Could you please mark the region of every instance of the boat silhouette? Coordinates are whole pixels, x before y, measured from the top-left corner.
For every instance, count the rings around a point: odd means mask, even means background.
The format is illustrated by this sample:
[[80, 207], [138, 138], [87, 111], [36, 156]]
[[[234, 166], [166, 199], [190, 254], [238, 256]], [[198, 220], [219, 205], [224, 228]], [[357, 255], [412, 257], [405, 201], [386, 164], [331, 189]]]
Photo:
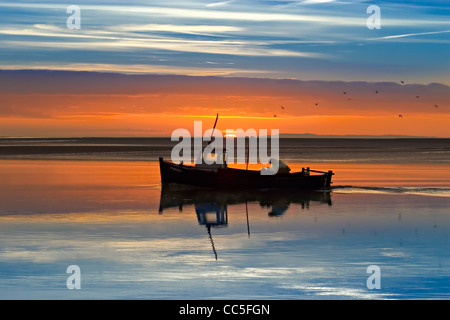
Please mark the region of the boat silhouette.
[[228, 190], [241, 189], [291, 189], [314, 190], [330, 190], [331, 180], [334, 173], [331, 171], [326, 172], [314, 170], [305, 167], [301, 172], [284, 173], [280, 172], [272, 175], [263, 175], [260, 171], [234, 168], [230, 168], [225, 163], [216, 166], [210, 165], [208, 167], [197, 165], [193, 166], [180, 163], [179, 164], [167, 161], [159, 157], [161, 181], [163, 183], [175, 183], [198, 187]]
[[[245, 158], [246, 165], [246, 169], [235, 168], [228, 166], [228, 153], [234, 154], [234, 151], [229, 150], [220, 145], [208, 153], [200, 152], [196, 155], [197, 159], [195, 165], [187, 165], [182, 162], [178, 163], [165, 160], [161, 156], [159, 160], [161, 183], [175, 183], [198, 187], [229, 190], [242, 189], [292, 189], [315, 190], [330, 190], [332, 177], [334, 174], [331, 170], [327, 172], [315, 170], [311, 170], [309, 167], [305, 168], [298, 172], [290, 172], [290, 167], [277, 157], [269, 159], [270, 167], [264, 167], [259, 170], [249, 170], [248, 165], [250, 161], [250, 146], [246, 147], [247, 154]], [[216, 127], [219, 115], [217, 115], [209, 142], [210, 145], [213, 138], [213, 134]], [[234, 158], [229, 162], [234, 165]]]

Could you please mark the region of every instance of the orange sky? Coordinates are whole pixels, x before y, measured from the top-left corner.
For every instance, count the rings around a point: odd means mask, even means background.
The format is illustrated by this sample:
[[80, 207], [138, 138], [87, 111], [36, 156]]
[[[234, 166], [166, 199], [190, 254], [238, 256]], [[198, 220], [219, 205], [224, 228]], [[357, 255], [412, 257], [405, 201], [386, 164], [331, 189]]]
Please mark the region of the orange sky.
[[322, 135], [407, 135], [449, 137], [450, 104], [449, 87], [441, 85], [402, 85], [391, 83], [341, 82], [309, 82], [295, 81], [209, 78], [195, 77], [194, 82], [183, 79], [170, 87], [170, 79], [146, 81], [140, 88], [128, 82], [112, 81], [110, 88], [102, 80], [97, 86], [91, 83], [70, 87], [74, 80], [69, 77], [61, 87], [54, 88], [60, 80], [43, 78], [38, 84], [11, 81], [0, 93], [0, 136], [44, 136], [48, 137], [87, 136], [169, 136], [176, 128], [185, 128], [193, 132], [193, 121], [204, 120], [203, 130], [212, 127], [216, 113], [220, 114], [218, 129], [279, 129], [281, 133], [310, 133]]

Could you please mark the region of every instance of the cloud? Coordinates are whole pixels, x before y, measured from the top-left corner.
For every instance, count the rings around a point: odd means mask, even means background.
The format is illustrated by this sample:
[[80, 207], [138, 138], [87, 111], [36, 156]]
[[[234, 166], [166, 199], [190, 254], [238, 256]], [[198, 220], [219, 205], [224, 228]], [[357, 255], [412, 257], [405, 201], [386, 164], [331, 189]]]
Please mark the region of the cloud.
[[244, 31], [244, 28], [240, 27], [233, 26], [215, 25], [184, 25], [162, 24], [136, 24], [132, 25], [120, 25], [112, 27], [108, 27], [108, 29], [118, 32], [122, 31], [143, 32], [160, 32], [162, 31], [167, 32], [187, 34], [193, 34], [206, 35], [227, 33], [231, 32], [235, 33]]
[[[332, 26], [340, 25], [347, 26], [356, 26], [360, 27], [366, 25], [366, 15], [355, 15], [350, 11], [340, 11], [337, 15], [335, 10], [327, 12], [324, 14], [314, 14], [315, 11], [304, 11], [304, 13], [294, 13], [290, 10], [275, 10], [269, 6], [264, 6], [260, 9], [255, 10], [255, 5], [240, 6], [233, 10], [221, 10], [224, 4], [229, 4], [233, 1], [211, 3], [208, 9], [193, 8], [188, 6], [169, 7], [159, 6], [157, 4], [149, 6], [123, 5], [108, 5], [86, 4], [80, 6], [82, 10], [102, 12], [111, 12], [122, 15], [129, 14], [140, 16], [144, 15], [161, 17], [184, 18], [208, 21], [246, 21], [253, 22], [257, 21], [302, 22], [324, 24]], [[383, 25], [388, 26], [450, 25], [449, 20], [433, 19], [411, 19], [410, 17], [403, 19], [383, 19]], [[22, 9], [65, 10], [68, 6], [59, 4], [25, 3], [0, 3], [0, 7]], [[312, 4], [323, 2], [335, 2], [324, 0], [308, 0], [302, 3]]]
[[[367, 30], [367, 3], [359, 1], [333, 1], [321, 4], [322, 0], [292, 1], [171, 1], [154, 0], [150, 5], [142, 5], [136, 0], [126, 5], [86, 2], [79, 3], [82, 17], [81, 30], [68, 30], [65, 26], [67, 5], [51, 0], [45, 3], [18, 1], [14, 3], [0, 2], [0, 36], [0, 60], [5, 67], [45, 68], [68, 69], [78, 66], [83, 70], [104, 70], [134, 73], [147, 71], [174, 73], [186, 71], [188, 75], [216, 75], [263, 76], [273, 78], [366, 80], [377, 81], [392, 80], [401, 77], [423, 82], [447, 81], [445, 47], [449, 41], [436, 33], [436, 29], [449, 29], [450, 23], [442, 13], [420, 10], [420, 6], [401, 6], [385, 3], [382, 7], [382, 30]], [[404, 46], [397, 48], [389, 47], [397, 39], [403, 39]], [[388, 57], [380, 52], [398, 52]], [[227, 63], [234, 63], [230, 71]]]
[[[332, 116], [382, 116], [403, 113], [410, 115], [448, 115], [450, 108], [450, 87], [438, 84], [422, 85], [383, 82], [375, 83], [363, 82], [283, 80], [241, 77], [195, 76], [129, 74], [90, 72], [36, 71], [0, 71], [0, 93], [3, 103], [0, 111], [3, 116], [23, 116], [48, 117], [73, 115], [114, 116], [136, 115], [140, 117], [157, 114], [172, 114], [194, 116], [208, 113], [212, 106], [216, 109], [221, 109], [222, 116], [239, 117], [271, 117], [274, 112], [279, 114], [279, 119]], [[278, 105], [286, 105], [286, 110], [282, 111]], [[218, 96], [224, 101], [218, 106]], [[421, 99], [415, 98], [418, 93]]]
[[[122, 51], [134, 49], [145, 49], [226, 55], [249, 56], [269, 56], [315, 58], [324, 58], [324, 54], [281, 49], [278, 47], [282, 41], [239, 39], [192, 39], [180, 37], [157, 35], [148, 35], [137, 33], [123, 33], [100, 30], [85, 30], [75, 33], [71, 32], [64, 28], [50, 25], [37, 24], [30, 28], [7, 28], [0, 30], [0, 34], [23, 36], [37, 36], [34, 41], [29, 39], [25, 41], [17, 40], [5, 40], [0, 42], [10, 47], [19, 48], [52, 48], [56, 50], [66, 49], [100, 51]], [[183, 26], [165, 25], [152, 25], [156, 29], [174, 32], [180, 32]], [[212, 26], [209, 32], [227, 32], [240, 30], [239, 28], [222, 26]], [[187, 33], [204, 32], [209, 27], [201, 26], [187, 26]], [[136, 31], [149, 30], [149, 25], [143, 26], [124, 26], [125, 31]], [[120, 30], [120, 26], [114, 29]]]
[[[246, 69], [240, 69], [225, 67], [195, 67], [181, 66], [161, 65], [117, 64], [95, 63], [55, 63], [51, 64], [37, 63], [27, 63], [29, 64], [5, 65], [0, 65], [0, 69], [5, 70], [44, 70], [67, 71], [111, 72], [129, 74], [147, 74], [152, 73], [154, 74], [177, 75], [181, 74], [191, 76], [238, 76], [243, 75], [247, 76], [252, 74], [256, 76], [259, 74], [269, 74], [272, 72], [268, 70]], [[221, 65], [219, 63], [204, 62], [207, 64]]]
[[235, 2], [235, 0], [231, 0], [227, 1], [223, 1], [221, 2], [209, 3], [204, 6], [211, 7], [218, 7], [225, 6], [231, 3]]
[[327, 3], [334, 2], [337, 0], [304, 0], [300, 2], [302, 3], [300, 4], [314, 4]]
[[416, 33], [402, 34], [396, 35], [386, 36], [378, 38], [375, 39], [392, 39], [399, 38], [410, 37], [426, 35], [440, 34], [445, 33], [449, 33], [450, 31], [450, 30], [445, 30], [441, 31], [426, 32]]

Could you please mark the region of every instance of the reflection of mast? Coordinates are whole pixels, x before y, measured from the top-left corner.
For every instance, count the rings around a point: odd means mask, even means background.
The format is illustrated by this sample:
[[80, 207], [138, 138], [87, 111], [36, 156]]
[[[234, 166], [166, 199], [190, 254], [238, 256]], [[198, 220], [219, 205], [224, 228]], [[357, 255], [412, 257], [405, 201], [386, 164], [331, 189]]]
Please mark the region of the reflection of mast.
[[246, 200], [246, 212], [247, 224], [248, 236], [250, 239], [250, 228], [249, 223], [248, 208], [248, 204]]
[[197, 216], [198, 221], [200, 225], [205, 225], [207, 230], [212, 247], [216, 261], [217, 259], [217, 254], [214, 242], [212, 238], [211, 231], [211, 227], [214, 228], [226, 227], [228, 223], [228, 218], [227, 205], [222, 203], [212, 202], [201, 202], [199, 203], [195, 203], [195, 208]]
[[172, 185], [163, 183], [161, 187], [161, 195], [159, 209], [161, 215], [165, 209], [172, 208], [178, 208], [181, 213], [184, 206], [190, 206], [194, 205], [199, 225], [205, 226], [207, 230], [216, 261], [218, 258], [214, 242], [212, 238], [211, 228], [219, 228], [227, 227], [228, 223], [228, 214], [227, 205], [245, 204], [248, 236], [250, 238], [250, 231], [248, 202], [253, 203], [259, 203], [260, 207], [269, 209], [268, 216], [282, 216], [289, 208], [292, 203], [304, 209], [308, 209], [311, 201], [332, 205], [331, 196], [331, 192], [315, 192], [299, 190], [272, 190], [268, 191], [264, 190], [244, 191], [234, 190], [234, 191], [188, 188], [181, 185]]
[[214, 254], [215, 254], [215, 258], [217, 261], [217, 253], [215, 247], [214, 242], [212, 238], [211, 231], [211, 225], [207, 225], [207, 231], [210, 239]]

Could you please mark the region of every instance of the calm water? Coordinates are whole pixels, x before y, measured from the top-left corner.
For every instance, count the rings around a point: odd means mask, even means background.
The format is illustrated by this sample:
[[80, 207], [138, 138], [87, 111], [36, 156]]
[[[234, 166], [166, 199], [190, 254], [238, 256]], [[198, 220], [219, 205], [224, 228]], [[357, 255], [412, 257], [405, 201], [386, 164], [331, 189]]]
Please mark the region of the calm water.
[[[334, 161], [326, 161], [326, 145], [308, 154], [312, 168], [336, 171], [332, 194], [256, 194], [180, 193], [161, 189], [157, 162], [133, 157], [133, 152], [148, 153], [146, 149], [120, 153], [104, 153], [95, 155], [77, 152], [72, 154], [53, 153], [53, 157], [67, 160], [47, 160], [48, 152], [11, 156], [14, 152], [4, 152], [0, 167], [0, 299], [318, 299], [450, 299], [450, 161], [445, 144], [389, 145], [396, 152], [373, 151], [373, 161], [356, 161], [363, 153], [359, 147], [341, 146]], [[66, 268], [77, 264], [81, 270], [81, 290], [68, 290]], [[378, 265], [381, 271], [381, 288], [369, 290], [366, 285], [369, 265]], [[304, 165], [302, 151], [289, 150], [291, 168], [298, 169]], [[422, 160], [415, 158], [397, 165], [408, 154], [422, 154]]]

